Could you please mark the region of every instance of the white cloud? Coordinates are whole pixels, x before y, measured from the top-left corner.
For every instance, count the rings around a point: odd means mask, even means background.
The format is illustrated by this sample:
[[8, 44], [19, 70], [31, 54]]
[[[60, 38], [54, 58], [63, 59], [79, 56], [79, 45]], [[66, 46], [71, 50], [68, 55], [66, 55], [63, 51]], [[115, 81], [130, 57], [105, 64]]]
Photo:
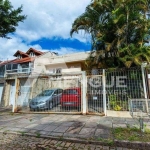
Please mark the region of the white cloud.
[[81, 50], [79, 50], [68, 47], [62, 47], [59, 49], [52, 49], [49, 51], [56, 52], [60, 55], [66, 54], [79, 52], [80, 51], [85, 51], [80, 49]]
[[17, 50], [21, 50], [21, 51], [25, 52], [31, 47], [35, 47], [33, 48], [38, 49], [42, 48], [38, 45], [28, 45], [24, 43], [23, 43], [21, 39], [14, 37], [13, 38], [8, 40], [9, 39], [0, 38], [0, 43], [3, 43], [1, 44], [0, 55], [0, 60], [4, 61], [7, 60], [13, 59], [16, 57], [13, 57], [13, 56]]
[[[20, 37], [24, 39], [29, 42], [34, 41], [32, 40], [37, 40], [43, 37], [46, 38], [51, 38], [54, 36], [59, 36], [63, 38], [67, 38], [70, 37], [70, 31], [72, 24], [75, 19], [76, 18], [85, 11], [85, 7], [89, 4], [91, 0], [46, 0], [42, 1], [38, 0], [35, 1], [31, 0], [10, 0], [13, 6], [16, 8], [23, 4], [23, 14], [27, 14], [27, 19], [23, 22], [25, 23], [20, 23], [19, 27], [17, 29], [16, 34]], [[79, 40], [85, 41], [82, 39], [84, 39], [82, 35], [79, 35], [75, 37], [78, 38], [79, 36]]]
[[[0, 38], [0, 43], [6, 43], [2, 45], [1, 44], [0, 55], [0, 60], [4, 61], [7, 60], [15, 59], [15, 57], [13, 57], [13, 56], [17, 50], [22, 50], [20, 51], [26, 52], [30, 47], [31, 49], [31, 47], [41, 51], [50, 51], [59, 53], [59, 55], [65, 54], [78, 52], [79, 50], [68, 47], [62, 47], [59, 49], [41, 49], [43, 48], [39, 45], [38, 44], [34, 45], [28, 45], [22, 42], [19, 38], [13, 37], [12, 39], [8, 39], [10, 40]], [[81, 50], [79, 51], [83, 51], [85, 50]]]
[[[85, 11], [86, 6], [92, 1], [90, 0], [43, 0], [45, 1], [38, 0], [32, 1], [34, 0], [10, 0], [10, 1], [14, 7], [14, 8], [18, 8], [19, 6], [23, 5], [23, 14], [27, 15], [27, 19], [23, 23], [19, 23], [19, 25], [14, 35], [11, 35], [12, 39], [9, 40], [0, 38], [1, 47], [0, 50], [0, 60], [4, 60], [11, 59], [13, 58], [13, 54], [18, 50], [26, 51], [31, 47], [41, 50], [43, 48], [39, 45], [30, 45], [31, 42], [34, 41], [38, 40], [42, 38], [47, 38], [60, 37], [66, 39], [70, 38], [70, 31], [72, 24], [75, 19], [76, 18]], [[89, 36], [85, 35], [83, 31], [80, 35], [74, 34], [73, 38], [75, 38], [81, 41], [81, 42], [85, 42], [89, 41]], [[62, 47], [62, 48], [51, 51], [59, 52], [59, 54], [65, 54], [69, 52], [69, 53], [76, 52], [77, 50], [70, 48], [66, 48]]]

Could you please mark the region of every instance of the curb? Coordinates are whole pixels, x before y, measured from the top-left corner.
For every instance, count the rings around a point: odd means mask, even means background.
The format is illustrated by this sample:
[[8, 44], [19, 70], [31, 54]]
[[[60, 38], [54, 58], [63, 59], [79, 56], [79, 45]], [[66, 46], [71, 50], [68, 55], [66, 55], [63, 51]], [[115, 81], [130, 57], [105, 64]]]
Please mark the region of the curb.
[[122, 141], [116, 140], [115, 139], [113, 143], [111, 143], [100, 141], [87, 140], [83, 139], [71, 138], [67, 138], [62, 136], [58, 137], [54, 136], [40, 135], [40, 137], [37, 137], [37, 134], [31, 133], [23, 133], [25, 134], [18, 132], [10, 132], [6, 131], [8, 132], [3, 131], [1, 132], [0, 130], [0, 133], [5, 134], [17, 135], [28, 136], [39, 138], [43, 138], [55, 140], [65, 141], [74, 143], [89, 144], [100, 145], [105, 146], [116, 147], [120, 147], [139, 150], [149, 150], [150, 148], [150, 142], [142, 142], [136, 141], [132, 142], [123, 140]]

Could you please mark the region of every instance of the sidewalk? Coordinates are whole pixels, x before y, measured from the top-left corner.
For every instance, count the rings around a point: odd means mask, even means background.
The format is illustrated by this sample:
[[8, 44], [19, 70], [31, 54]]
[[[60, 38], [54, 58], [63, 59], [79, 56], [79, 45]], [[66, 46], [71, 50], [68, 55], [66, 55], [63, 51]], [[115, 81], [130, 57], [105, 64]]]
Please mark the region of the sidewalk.
[[[83, 140], [86, 141], [90, 140], [95, 141], [99, 141], [100, 139], [107, 140], [113, 140], [112, 128], [119, 127], [127, 127], [127, 125], [132, 126], [136, 125], [137, 123], [136, 121], [131, 118], [123, 118], [107, 117], [93, 116], [89, 115], [85, 116], [81, 115], [73, 115], [51, 114], [8, 114], [6, 115], [0, 115], [0, 132], [3, 133], [9, 133], [9, 132], [25, 134], [44, 137], [57, 137], [60, 139], [66, 138], [67, 139]], [[146, 120], [147, 126], [150, 130], [150, 124], [149, 120]]]

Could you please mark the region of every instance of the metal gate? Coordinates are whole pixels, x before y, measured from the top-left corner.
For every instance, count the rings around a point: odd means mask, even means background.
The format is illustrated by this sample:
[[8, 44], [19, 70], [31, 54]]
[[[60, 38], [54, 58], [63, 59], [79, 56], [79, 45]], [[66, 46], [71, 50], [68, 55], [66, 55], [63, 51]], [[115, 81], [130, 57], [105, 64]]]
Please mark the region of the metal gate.
[[20, 82], [19, 83], [18, 97], [17, 101], [17, 105], [18, 107], [22, 107], [23, 110], [24, 108], [25, 106], [25, 108], [29, 106], [28, 104], [30, 95], [31, 93], [31, 86], [32, 80], [30, 79], [19, 79]]
[[[21, 107], [21, 111], [30, 112], [38, 112], [45, 113], [43, 112], [54, 113], [81, 113], [82, 99], [82, 74], [80, 73], [78, 74], [74, 74], [68, 75], [70, 74], [60, 75], [41, 75], [36, 78], [33, 78], [31, 82], [29, 84], [23, 82], [21, 83], [20, 94], [18, 97], [18, 103]], [[26, 109], [22, 106], [28, 106]]]
[[[100, 71], [96, 72], [93, 74], [87, 76], [87, 113], [90, 114], [99, 114], [103, 115], [104, 113], [105, 102], [106, 103], [104, 100], [105, 92], [104, 94], [105, 90], [104, 79], [103, 80], [104, 75], [102, 70], [98, 70]], [[98, 75], [95, 75], [96, 74]]]

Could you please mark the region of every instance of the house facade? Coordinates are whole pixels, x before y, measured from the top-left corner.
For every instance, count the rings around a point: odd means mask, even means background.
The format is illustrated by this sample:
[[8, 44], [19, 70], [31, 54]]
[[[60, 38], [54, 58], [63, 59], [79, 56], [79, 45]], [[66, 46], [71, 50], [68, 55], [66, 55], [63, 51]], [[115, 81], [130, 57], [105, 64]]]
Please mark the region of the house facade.
[[49, 74], [53, 74], [69, 72], [76, 72], [85, 70], [85, 61], [89, 55], [89, 52], [78, 52], [80, 53], [75, 53], [63, 55], [59, 56], [60, 55], [50, 55], [50, 53], [47, 53], [35, 59], [34, 63], [34, 67], [38, 70], [42, 70], [43, 73]]
[[[45, 53], [34, 49], [32, 48], [31, 48], [25, 53], [19, 50], [14, 54], [14, 57], [16, 57], [16, 59], [5, 61], [0, 63], [0, 105], [3, 106], [7, 106], [12, 105], [14, 100], [16, 97], [16, 91], [18, 91], [18, 88], [22, 88], [20, 84], [18, 84], [21, 83], [27, 84], [27, 87], [25, 84], [24, 87], [28, 88], [28, 84], [30, 83], [26, 82], [30, 74], [32, 74], [34, 71], [34, 63], [35, 59], [42, 55], [46, 54]], [[51, 55], [56, 55], [53, 53], [51, 53]], [[19, 83], [16, 82], [18, 79], [19, 81]], [[40, 73], [40, 70], [39, 71]]]
[[19, 50], [13, 55], [17, 58], [12, 60], [1, 62], [0, 65], [0, 106], [8, 106], [13, 105], [13, 104], [17, 98], [18, 105], [23, 106], [27, 106], [28, 104], [29, 99], [30, 99], [34, 96], [32, 91], [34, 87], [35, 90], [36, 88], [36, 82], [38, 77], [43, 75], [45, 76], [70, 72], [80, 72], [85, 69], [85, 67], [84, 63], [89, 54], [89, 52], [83, 52], [64, 55], [60, 56], [55, 53], [49, 51], [47, 52], [42, 52], [31, 48], [25, 53]]

